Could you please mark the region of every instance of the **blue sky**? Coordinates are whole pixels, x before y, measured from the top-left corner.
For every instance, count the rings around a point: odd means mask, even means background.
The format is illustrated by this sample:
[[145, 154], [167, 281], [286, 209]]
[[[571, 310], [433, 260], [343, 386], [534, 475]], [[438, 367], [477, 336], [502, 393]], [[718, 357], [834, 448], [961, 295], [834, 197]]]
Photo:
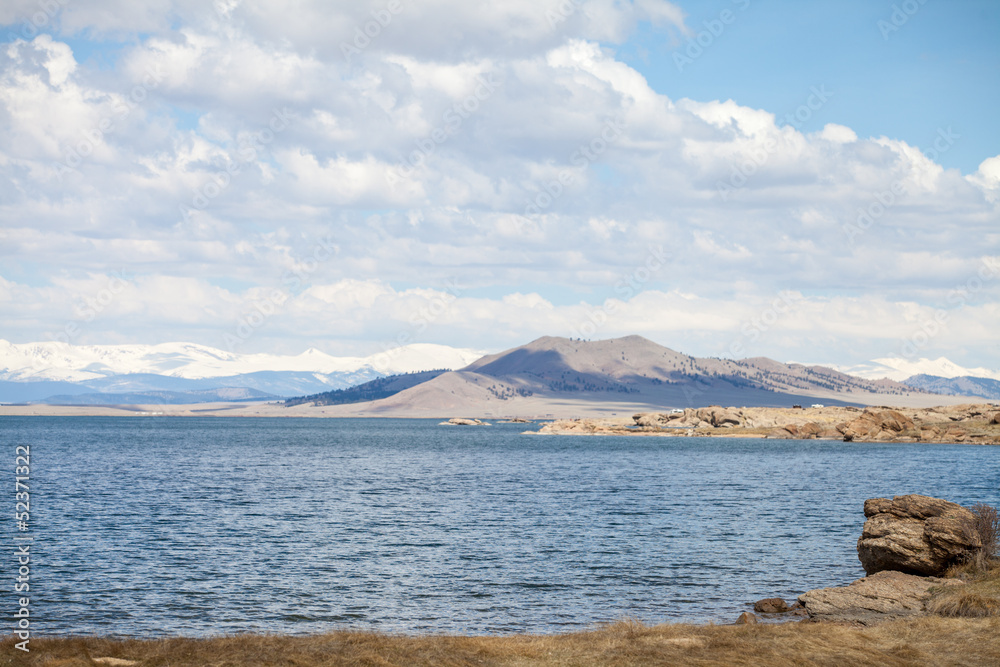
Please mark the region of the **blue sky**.
[[[679, 2], [688, 15], [686, 23], [696, 35], [672, 39], [647, 24], [619, 50], [623, 60], [645, 75], [654, 89], [673, 98], [732, 99], [742, 105], [770, 110], [780, 115], [793, 112], [806, 101], [811, 86], [826, 85], [834, 97], [802, 125], [811, 132], [832, 121], [852, 128], [861, 136], [890, 136], [920, 147], [931, 146], [939, 128], [952, 127], [958, 134], [970, 137], [939, 157], [940, 165], [973, 173], [984, 159], [997, 154], [1000, 143], [1000, 125], [996, 121], [1000, 101], [1000, 50], [997, 37], [1000, 32], [1000, 3], [989, 0], [926, 1], [898, 27], [893, 22], [895, 2], [856, 0], [825, 2], [741, 0], [734, 2]], [[673, 54], [685, 55], [687, 45], [701, 33], [707, 32], [725, 9], [735, 17], [693, 63], [678, 68]]]
[[300, 2], [292, 12], [269, 0], [165, 0], [155, 3], [12, 0], [0, 8], [0, 243], [0, 337], [15, 342], [57, 340], [78, 344], [189, 341], [242, 352], [322, 350], [334, 354], [369, 354], [404, 340], [498, 350], [547, 334], [601, 338], [637, 333], [691, 354], [858, 364], [881, 357], [948, 358], [967, 366], [1000, 368], [1000, 157], [1000, 130], [995, 120], [1000, 94], [1000, 5], [992, 2], [860, 2], [583, 0], [575, 6], [555, 0], [402, 0], [390, 16], [387, 1]]

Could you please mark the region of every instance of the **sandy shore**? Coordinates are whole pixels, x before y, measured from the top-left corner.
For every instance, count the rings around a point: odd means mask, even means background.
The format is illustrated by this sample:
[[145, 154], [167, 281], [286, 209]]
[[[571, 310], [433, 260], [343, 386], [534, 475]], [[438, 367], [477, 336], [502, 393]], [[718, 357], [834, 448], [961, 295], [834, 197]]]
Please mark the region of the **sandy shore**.
[[[454, 417], [480, 418], [491, 421], [518, 417], [532, 419], [608, 419], [628, 423], [633, 413], [663, 410], [659, 406], [630, 402], [598, 402], [582, 400], [533, 397], [508, 401], [499, 407], [468, 410], [443, 405], [435, 408], [405, 408], [386, 410], [383, 406], [369, 403], [323, 406], [305, 404], [287, 407], [281, 402], [228, 402], [169, 405], [152, 404], [140, 405], [78, 405], [12, 404], [0, 405], [0, 416], [203, 416], [234, 417], [306, 417], [419, 418], [448, 419]], [[857, 406], [893, 406], [904, 410], [970, 403], [970, 397], [931, 395], [911, 395], [904, 397], [873, 394], [841, 395], [840, 401], [849, 400]], [[757, 410], [782, 410], [782, 408], [750, 408]]]

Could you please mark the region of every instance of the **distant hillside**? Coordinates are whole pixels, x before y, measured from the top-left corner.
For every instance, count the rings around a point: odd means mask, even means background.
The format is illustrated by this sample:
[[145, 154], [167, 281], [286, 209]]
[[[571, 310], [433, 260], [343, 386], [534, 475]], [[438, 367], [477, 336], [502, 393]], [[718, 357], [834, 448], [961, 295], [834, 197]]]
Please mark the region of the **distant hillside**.
[[649, 407], [693, 407], [717, 403], [725, 405], [789, 406], [821, 400], [826, 403], [882, 403], [910, 401], [916, 396], [928, 396], [927, 392], [889, 380], [870, 381], [823, 367], [787, 364], [764, 358], [736, 360], [692, 357], [666, 348], [637, 335], [623, 338], [593, 342], [549, 337], [497, 354], [485, 356], [459, 371], [446, 372], [384, 398], [335, 414], [520, 415], [572, 414]]
[[173, 405], [218, 402], [235, 402], [277, 400], [281, 397], [251, 389], [239, 387], [224, 388], [181, 392], [167, 391], [147, 391], [123, 393], [94, 393], [51, 396], [43, 400], [38, 400], [33, 402], [54, 405], [119, 405], [140, 404]]
[[448, 371], [445, 369], [433, 370], [388, 376], [376, 379], [353, 387], [288, 399], [284, 403], [288, 407], [309, 403], [319, 406], [350, 404], [376, 400], [389, 397], [417, 385], [431, 380]]
[[868, 380], [845, 374], [825, 367], [783, 363], [762, 357], [736, 361], [716, 358], [697, 358], [674, 351], [639, 336], [629, 336], [624, 338], [590, 342], [550, 337], [541, 338], [525, 346], [483, 358], [462, 369], [498, 378], [519, 378], [536, 390], [641, 393], [643, 384], [662, 385], [702, 384], [718, 380], [736, 387], [778, 392], [787, 392], [799, 390], [839, 392], [864, 392], [901, 395], [914, 392], [912, 388], [890, 380]]
[[904, 380], [905, 385], [938, 394], [949, 394], [980, 397], [991, 399], [1000, 399], [1000, 381], [992, 379], [971, 376], [948, 378], [933, 375], [919, 374]]

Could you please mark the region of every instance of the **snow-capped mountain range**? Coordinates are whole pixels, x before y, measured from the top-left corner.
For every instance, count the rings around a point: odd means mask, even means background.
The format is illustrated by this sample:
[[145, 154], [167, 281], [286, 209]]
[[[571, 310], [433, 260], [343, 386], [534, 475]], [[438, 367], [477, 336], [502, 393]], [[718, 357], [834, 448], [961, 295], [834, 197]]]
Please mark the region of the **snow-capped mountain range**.
[[349, 387], [381, 376], [442, 368], [451, 369], [462, 368], [487, 352], [432, 344], [410, 344], [365, 357], [335, 357], [311, 348], [299, 355], [239, 354], [192, 343], [167, 343], [156, 345], [107, 345], [77, 346], [59, 342], [45, 342], [17, 344], [0, 339], [0, 401], [38, 401], [57, 395], [65, 403], [66, 397], [94, 393], [114, 393], [118, 397], [137, 392], [203, 392], [210, 389], [242, 387], [273, 396], [292, 396]]
[[0, 339], [0, 380], [17, 381], [49, 380], [79, 382], [115, 375], [138, 374], [154, 374], [187, 379], [217, 378], [264, 371], [298, 371], [324, 374], [355, 372], [369, 367], [386, 375], [442, 368], [460, 368], [483, 356], [487, 352], [430, 344], [413, 344], [365, 357], [334, 357], [312, 348], [298, 355], [249, 354], [243, 355], [192, 343], [167, 343], [156, 345], [108, 345], [76, 346], [59, 342], [15, 344]]
[[874, 360], [869, 364], [850, 366], [826, 365], [841, 372], [869, 379], [886, 378], [901, 382], [918, 375], [925, 375], [943, 378], [955, 378], [966, 377], [985, 378], [1000, 381], [1000, 371], [983, 368], [968, 368], [957, 365], [944, 357], [936, 359], [879, 358]]

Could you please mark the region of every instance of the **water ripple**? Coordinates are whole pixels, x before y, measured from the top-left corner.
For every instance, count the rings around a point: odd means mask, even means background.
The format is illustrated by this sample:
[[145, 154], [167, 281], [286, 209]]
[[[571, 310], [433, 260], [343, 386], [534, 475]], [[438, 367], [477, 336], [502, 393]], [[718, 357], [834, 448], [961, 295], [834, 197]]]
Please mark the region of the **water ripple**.
[[644, 621], [730, 621], [754, 599], [776, 596], [792, 599], [807, 588], [847, 583], [863, 574], [855, 554], [864, 498], [918, 492], [963, 502], [1000, 502], [1000, 448], [798, 441], [556, 437], [523, 436], [521, 424], [464, 429], [438, 427], [435, 420], [355, 420], [172, 418], [28, 418], [0, 417], [4, 442], [31, 445], [33, 544], [32, 590], [38, 629], [46, 634], [101, 633], [138, 636], [199, 635], [240, 632], [311, 633], [344, 627], [413, 632], [556, 632], [635, 615]]

